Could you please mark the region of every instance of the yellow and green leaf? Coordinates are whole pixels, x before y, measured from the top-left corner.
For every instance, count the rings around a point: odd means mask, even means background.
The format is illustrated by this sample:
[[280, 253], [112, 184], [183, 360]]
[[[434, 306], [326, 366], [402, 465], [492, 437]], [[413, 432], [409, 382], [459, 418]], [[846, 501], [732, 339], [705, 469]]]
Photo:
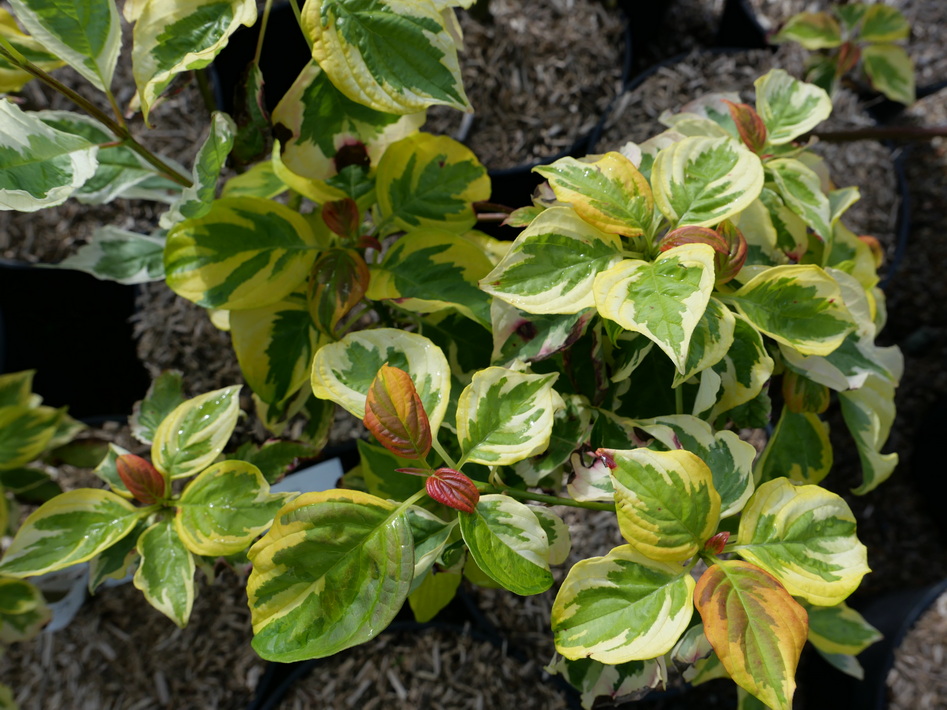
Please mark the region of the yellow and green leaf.
[[[0, 8], [0, 36], [8, 42], [13, 48], [34, 65], [44, 71], [49, 72], [65, 64], [45, 48], [42, 43], [22, 32], [13, 16], [4, 8]], [[0, 93], [10, 93], [19, 92], [27, 82], [34, 78], [32, 74], [0, 56]]]
[[855, 441], [862, 467], [862, 484], [852, 491], [859, 495], [872, 491], [891, 475], [899, 460], [898, 453], [881, 454], [881, 450], [888, 438], [895, 415], [894, 384], [890, 379], [871, 373], [861, 388], [839, 393], [839, 399], [844, 420]]
[[149, 604], [169, 618], [182, 628], [186, 626], [192, 610], [195, 593], [194, 586], [195, 560], [176, 532], [171, 520], [165, 519], [154, 524], [143, 532], [136, 543], [142, 559], [133, 579], [134, 586], [142, 592]]
[[732, 311], [716, 298], [711, 297], [690, 339], [683, 371], [675, 373], [673, 387], [679, 386], [703, 370], [716, 364], [726, 356], [734, 342], [735, 317]]
[[0, 374], [0, 408], [11, 406], [29, 405], [32, 397], [32, 384], [36, 370], [26, 370], [22, 371]]
[[795, 670], [807, 636], [807, 616], [804, 608], [798, 604], [773, 576], [753, 565], [739, 560], [723, 560], [712, 565], [702, 576], [694, 593], [694, 602], [703, 621], [705, 633], [726, 671], [739, 686], [775, 710], [791, 710], [795, 686]]
[[862, 48], [862, 65], [874, 88], [890, 99], [908, 105], [913, 104], [916, 98], [915, 83], [915, 67], [914, 62], [903, 47], [893, 44], [873, 44]]
[[594, 557], [580, 561], [570, 570], [557, 595], [550, 614], [557, 652], [569, 660], [590, 658], [610, 665], [657, 658], [670, 651], [689, 624], [694, 610], [693, 601], [694, 579], [678, 564], [659, 562], [645, 557], [628, 544], [616, 548], [603, 557]]
[[756, 97], [756, 109], [766, 126], [768, 142], [773, 145], [783, 145], [811, 130], [830, 115], [832, 108], [831, 99], [824, 90], [814, 85], [797, 80], [782, 69], [773, 69], [755, 81]]
[[833, 452], [829, 437], [829, 426], [814, 412], [793, 412], [788, 407], [783, 409], [779, 420], [756, 465], [756, 479], [760, 483], [784, 476], [796, 483], [817, 484], [829, 473], [833, 462]]
[[595, 702], [601, 696], [610, 701], [620, 704], [626, 699], [631, 700], [652, 689], [663, 687], [667, 680], [667, 668], [663, 658], [617, 664], [605, 664], [592, 659], [584, 658], [573, 660], [562, 657], [557, 654], [551, 663], [543, 669], [548, 673], [561, 676], [580, 692], [580, 701], [584, 710], [591, 710]]
[[35, 637], [39, 632], [52, 618], [52, 611], [47, 605], [41, 591], [31, 583], [18, 579], [0, 576], [0, 644], [7, 645]]
[[425, 623], [431, 620], [446, 606], [453, 600], [463, 578], [462, 574], [458, 572], [431, 572], [425, 576], [417, 588], [412, 591], [408, 598], [415, 620], [420, 623]]
[[796, 42], [807, 49], [812, 50], [837, 47], [842, 44], [841, 28], [838, 21], [829, 12], [802, 12], [791, 17], [770, 41], [774, 43]]
[[832, 236], [831, 217], [831, 209], [828, 196], [821, 191], [821, 181], [817, 173], [799, 160], [791, 158], [779, 158], [768, 161], [766, 167], [766, 174], [774, 183], [785, 204], [797, 215], [825, 242], [829, 242]]
[[816, 605], [831, 606], [844, 601], [858, 586], [863, 576], [870, 571], [867, 565], [867, 549], [857, 540], [855, 519], [849, 507], [840, 496], [814, 485], [794, 486], [787, 478], [781, 477], [760, 485], [745, 508], [740, 522], [737, 552], [740, 556], [770, 573], [793, 595]]
[[325, 492], [304, 494], [282, 508], [269, 532], [247, 552], [253, 566], [247, 586], [254, 635], [252, 646], [263, 659], [282, 662], [324, 657], [374, 638], [391, 622], [408, 596], [414, 572], [414, 554], [411, 530], [403, 513], [395, 514], [395, 504], [358, 491], [329, 490]]
[[152, 463], [159, 471], [170, 475], [172, 479], [184, 478], [198, 473], [213, 463], [229, 440], [240, 413], [239, 393], [241, 386], [231, 386], [203, 394], [182, 403], [160, 422], [155, 432], [151, 450]]
[[58, 425], [65, 415], [65, 409], [56, 409], [46, 406], [11, 405], [0, 407], [0, 470], [20, 467], [34, 460], [46, 449], [56, 432]]

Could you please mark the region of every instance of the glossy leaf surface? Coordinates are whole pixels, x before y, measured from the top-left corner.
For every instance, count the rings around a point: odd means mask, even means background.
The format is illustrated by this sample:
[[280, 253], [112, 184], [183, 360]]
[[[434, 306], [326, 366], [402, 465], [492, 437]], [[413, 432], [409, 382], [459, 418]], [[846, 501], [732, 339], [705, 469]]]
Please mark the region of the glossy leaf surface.
[[142, 559], [133, 579], [135, 587], [142, 591], [147, 601], [181, 628], [187, 624], [192, 610], [195, 593], [194, 585], [195, 561], [177, 534], [171, 520], [166, 519], [156, 523], [143, 532], [136, 544]]
[[383, 446], [402, 458], [423, 459], [430, 450], [432, 441], [431, 427], [420, 398], [409, 374], [401, 369], [385, 364], [379, 370], [366, 395], [364, 424]]

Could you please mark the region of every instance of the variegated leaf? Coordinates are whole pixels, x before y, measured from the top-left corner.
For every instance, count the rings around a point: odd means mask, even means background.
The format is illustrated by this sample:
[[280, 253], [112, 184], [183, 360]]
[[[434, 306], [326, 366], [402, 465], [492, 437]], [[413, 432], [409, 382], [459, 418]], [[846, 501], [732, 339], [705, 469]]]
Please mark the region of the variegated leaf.
[[193, 184], [185, 188], [166, 213], [162, 214], [159, 223], [162, 228], [169, 229], [181, 221], [205, 216], [212, 208], [218, 180], [228, 156], [233, 148], [237, 127], [230, 115], [220, 112], [213, 112], [208, 135], [196, 155], [191, 175]]
[[828, 474], [833, 462], [833, 453], [829, 437], [828, 425], [822, 421], [816, 413], [810, 412], [795, 413], [784, 407], [779, 420], [756, 465], [756, 479], [762, 483], [783, 476], [796, 483], [817, 484]]
[[186, 548], [170, 519], [164, 519], [154, 524], [143, 532], [136, 544], [142, 559], [133, 579], [135, 587], [142, 591], [147, 601], [181, 628], [185, 627], [191, 614], [195, 594], [194, 579], [196, 564], [193, 556]]
[[803, 12], [792, 16], [772, 39], [773, 43], [795, 42], [807, 49], [812, 50], [837, 47], [842, 44], [841, 28], [838, 21], [829, 12]]
[[527, 313], [496, 297], [490, 306], [493, 340], [492, 363], [510, 367], [515, 361], [532, 362], [543, 360], [568, 347], [581, 337], [595, 314], [594, 309], [587, 309], [574, 314], [558, 314], [538, 315]]
[[659, 562], [645, 557], [629, 545], [615, 548], [605, 556], [582, 560], [571, 569], [557, 594], [551, 614], [556, 650], [570, 660], [590, 658], [609, 665], [656, 658], [670, 651], [689, 624], [693, 611], [694, 579], [677, 564]]
[[831, 217], [831, 209], [828, 197], [821, 191], [821, 181], [818, 175], [801, 161], [791, 158], [781, 158], [768, 161], [766, 167], [767, 174], [774, 182], [786, 205], [802, 219], [819, 237], [823, 241], [829, 242], [832, 236]]
[[101, 489], [76, 489], [59, 495], [41, 506], [26, 518], [0, 562], [0, 573], [14, 577], [33, 576], [60, 569], [89, 560], [131, 532], [138, 520], [148, 513], [148, 509], [136, 507], [116, 494]]
[[366, 395], [381, 366], [386, 363], [410, 373], [429, 419], [432, 431], [437, 431], [447, 410], [451, 385], [449, 365], [443, 352], [425, 337], [397, 329], [380, 328], [350, 333], [339, 341], [320, 348], [313, 359], [311, 382], [316, 397], [332, 400], [361, 420], [365, 415], [365, 401]]
[[352, 100], [339, 90], [316, 62], [312, 61], [304, 69], [273, 111], [272, 123], [281, 139], [282, 164], [297, 175], [314, 180], [326, 180], [337, 174], [344, 165], [346, 151], [364, 151], [371, 166], [377, 166], [388, 145], [405, 137], [420, 128], [425, 118], [424, 113], [404, 115], [379, 111]]
[[[741, 315], [737, 315], [735, 320], [734, 341], [724, 358], [710, 368], [719, 378], [719, 390], [715, 396], [709, 418], [714, 419], [721, 414], [752, 401], [760, 394], [773, 372], [774, 362], [767, 352], [761, 335], [754, 325]], [[711, 371], [705, 370], [705, 374]]]
[[606, 664], [590, 659], [582, 659], [570, 660], [557, 655], [544, 669], [547, 673], [560, 675], [579, 691], [582, 707], [586, 710], [591, 710], [596, 700], [601, 697], [618, 704], [636, 699], [656, 688], [663, 687], [667, 680], [667, 670], [664, 657], [646, 661], [635, 661], [619, 664]]
[[558, 200], [570, 204], [577, 214], [590, 224], [606, 232], [632, 237], [641, 235], [650, 230], [654, 203], [650, 185], [628, 158], [617, 152], [610, 152], [591, 162], [580, 161], [570, 157], [563, 158], [550, 165], [537, 167], [533, 170], [547, 178]]
[[[6, 645], [34, 638], [51, 619], [53, 614], [40, 589], [28, 582], [12, 578], [0, 578], [0, 643]], [[0, 708], [8, 708], [3, 703], [2, 696], [0, 696]], [[9, 710], [16, 710], [16, 705], [11, 705]]]
[[203, 217], [183, 221], [174, 226], [169, 234], [165, 251], [165, 267], [167, 283], [178, 294], [204, 307], [234, 310], [263, 307], [280, 301], [304, 282], [320, 245], [309, 223], [298, 213], [279, 203], [258, 198], [244, 197], [217, 200]]
[[676, 226], [690, 225], [711, 227], [738, 214], [758, 197], [764, 183], [764, 173], [760, 159], [737, 140], [729, 137], [687, 137], [659, 151], [652, 169], [651, 181], [655, 203], [663, 214]]
[[79, 136], [54, 129], [42, 121], [36, 114], [23, 111], [8, 99], [0, 99], [0, 191], [0, 210], [15, 210], [29, 212], [61, 204], [96, 173], [98, 146]]
[[752, 445], [744, 441], [733, 431], [714, 431], [708, 423], [696, 417], [687, 415], [670, 415], [646, 420], [623, 420], [623, 425], [630, 430], [640, 429], [648, 433], [670, 450], [683, 449], [692, 453], [705, 463], [712, 473], [713, 487], [721, 497], [720, 517], [727, 517], [740, 511], [754, 490], [753, 463], [756, 453]]
[[781, 69], [773, 69], [755, 81], [757, 111], [767, 128], [768, 142], [773, 145], [783, 145], [811, 130], [830, 115], [832, 108], [831, 99], [825, 91], [817, 86], [799, 81]]
[[266, 199], [271, 199], [281, 194], [287, 190], [288, 186], [277, 176], [272, 162], [262, 162], [254, 165], [244, 173], [231, 177], [224, 183], [221, 193], [221, 197], [258, 197]]
[[165, 240], [162, 234], [147, 235], [129, 231], [113, 226], [106, 226], [96, 229], [88, 243], [81, 246], [77, 252], [58, 263], [58, 267], [82, 271], [103, 280], [109, 280], [124, 284], [137, 284], [163, 280], [165, 275], [163, 259]]
[[[53, 54], [46, 50], [41, 42], [23, 33], [14, 18], [6, 8], [0, 8], [0, 36], [8, 42], [22, 56], [43, 71], [50, 72], [65, 64]], [[8, 93], [19, 92], [27, 82], [35, 77], [30, 73], [0, 55], [0, 93]]]
[[587, 440], [591, 429], [593, 410], [585, 398], [578, 395], [568, 395], [563, 398], [565, 406], [556, 411], [549, 445], [544, 452], [515, 464], [515, 472], [530, 486], [537, 485], [543, 479], [556, 473]]
[[856, 443], [862, 468], [862, 484], [852, 491], [860, 495], [871, 491], [891, 475], [899, 460], [898, 453], [881, 454], [881, 450], [888, 438], [895, 414], [894, 384], [887, 378], [872, 374], [860, 389], [840, 393], [839, 398], [844, 420]]
[[808, 613], [809, 623], [808, 640], [822, 653], [854, 656], [859, 654], [868, 647], [882, 639], [882, 634], [867, 622], [861, 614], [844, 603], [833, 606], [817, 606], [809, 604], [803, 604]]
[[655, 261], [625, 260], [596, 276], [593, 289], [596, 307], [602, 316], [616, 322], [625, 329], [641, 333], [657, 344], [671, 359], [679, 372], [684, 372], [691, 338], [708, 304], [714, 284], [714, 249], [707, 244], [685, 244], [662, 253]]
[[244, 461], [230, 460], [214, 464], [202, 472], [188, 485], [175, 503], [177, 510], [174, 520], [174, 529], [186, 548], [194, 554], [213, 557], [230, 555], [247, 548], [254, 538], [270, 526], [277, 512], [286, 500], [286, 494], [271, 495], [265, 478], [257, 467]]
[[230, 317], [232, 343], [244, 378], [257, 396], [267, 404], [276, 405], [284, 402], [308, 382], [311, 360], [319, 346], [320, 338], [313, 326], [305, 295], [297, 290], [278, 302], [262, 308], [232, 311]]
[[353, 101], [381, 111], [404, 114], [422, 111], [429, 105], [445, 104], [462, 110], [468, 108], [458, 64], [456, 42], [438, 5], [432, 0], [307, 0], [302, 13], [303, 29], [313, 42], [313, 57], [330, 77], [335, 85]]
[[414, 572], [411, 590], [414, 591], [422, 582], [425, 577], [432, 569], [444, 550], [451, 535], [455, 533], [455, 529], [459, 523], [457, 519], [446, 522], [427, 510], [418, 506], [412, 506], [407, 509], [407, 520], [411, 531], [415, 553], [414, 558]]
[[691, 337], [683, 370], [675, 373], [673, 387], [679, 386], [701, 371], [717, 363], [726, 356], [734, 342], [735, 316], [721, 301], [711, 297]]
[[29, 406], [32, 395], [32, 384], [36, 370], [25, 370], [23, 371], [0, 374], [0, 408], [20, 405]]
[[453, 308], [485, 327], [490, 325], [490, 296], [477, 287], [478, 281], [494, 268], [487, 256], [473, 243], [447, 230], [427, 228], [411, 231], [399, 238], [386, 253], [380, 264], [372, 268], [367, 297], [374, 300], [391, 299], [400, 307], [412, 311], [427, 313], [447, 308]]
[[721, 560], [710, 567], [702, 576], [694, 593], [694, 602], [702, 618], [706, 635], [727, 672], [737, 684], [772, 708], [779, 710], [791, 710], [795, 685], [795, 672], [807, 635], [807, 616], [805, 611], [790, 595], [773, 576], [749, 563], [737, 560]]
[[650, 559], [666, 562], [681, 562], [695, 555], [715, 530], [720, 517], [720, 497], [713, 485], [712, 473], [705, 463], [689, 451], [677, 450], [661, 452], [641, 448], [625, 451], [608, 451], [617, 466], [612, 471], [617, 516], [622, 535], [631, 546]]
[[481, 496], [473, 514], [460, 514], [460, 530], [472, 556], [482, 571], [508, 590], [521, 595], [537, 594], [547, 590], [554, 583], [549, 567], [549, 543], [545, 530], [531, 508], [507, 496], [492, 494]]
[[65, 409], [55, 409], [45, 406], [11, 405], [0, 408], [0, 470], [14, 468], [24, 465], [37, 458], [47, 447], [51, 441], [61, 420], [65, 415]]
[[569, 207], [553, 207], [544, 211], [517, 237], [509, 251], [495, 268], [479, 282], [483, 290], [528, 313], [543, 314], [574, 314], [594, 305], [593, 284], [596, 275], [620, 261], [622, 246], [619, 236], [601, 231], [586, 223]]
[[195, 397], [180, 404], [162, 421], [155, 431], [151, 450], [152, 462], [159, 471], [169, 474], [172, 479], [184, 478], [198, 473], [213, 463], [228, 441], [240, 414], [239, 393], [241, 386], [230, 386]]
[[556, 409], [563, 404], [552, 388], [556, 375], [533, 375], [498, 367], [491, 367], [475, 373], [470, 384], [461, 393], [457, 409], [457, 433], [463, 455], [462, 460], [489, 465], [509, 465], [544, 451], [549, 444]]
[[733, 295], [733, 302], [739, 310], [756, 328], [778, 341], [794, 348], [803, 354], [826, 355], [836, 349], [855, 326], [851, 315], [845, 307], [837, 282], [819, 267], [812, 265], [785, 265], [768, 269], [749, 281]]
[[855, 535], [855, 519], [849, 507], [840, 496], [814, 485], [794, 486], [787, 478], [781, 477], [761, 485], [745, 507], [740, 522], [736, 553], [775, 576], [792, 595], [817, 605], [830, 606], [840, 603], [853, 592], [869, 569], [866, 562], [867, 551]]
[[446, 136], [436, 136], [425, 133], [414, 133], [388, 146], [379, 162], [376, 175], [376, 186], [379, 215], [382, 221], [379, 230], [382, 234], [422, 227], [433, 227], [461, 233], [473, 227], [476, 219], [471, 202], [487, 200], [490, 194], [490, 181], [486, 170], [469, 148]]
[[247, 585], [254, 635], [252, 646], [266, 660], [286, 662], [327, 656], [373, 638], [391, 622], [408, 596], [414, 572], [414, 554], [411, 531], [404, 514], [396, 514], [394, 504], [358, 491], [335, 490], [301, 495], [281, 510], [269, 532], [247, 552], [253, 566]]
[[911, 28], [909, 22], [901, 12], [894, 7], [881, 3], [864, 5], [864, 13], [861, 19], [861, 24], [858, 38], [864, 42], [877, 43], [893, 42], [909, 38]]
[[606, 461], [600, 456], [591, 456], [576, 451], [570, 458], [570, 463], [572, 470], [567, 486], [568, 493], [576, 501], [600, 501], [605, 502], [614, 500], [614, 488], [611, 476], [611, 472]]
[[51, 52], [67, 63], [100, 90], [105, 91], [109, 90], [121, 45], [121, 30], [115, 0], [85, 0], [81, 3], [70, 0], [11, 0], [10, 4], [17, 18], [31, 35], [46, 51]]
[[164, 371], [158, 377], [154, 379], [146, 394], [145, 398], [136, 404], [129, 422], [133, 436], [143, 443], [149, 444], [153, 442], [155, 432], [162, 420], [186, 399], [183, 393], [183, 375], [177, 371]]
[[433, 572], [426, 575], [420, 583], [409, 595], [408, 600], [417, 623], [425, 623], [432, 620], [439, 612], [453, 600], [464, 576], [458, 572]]
[[863, 48], [861, 56], [864, 69], [874, 88], [890, 99], [908, 105], [913, 104], [916, 98], [915, 83], [915, 67], [914, 62], [903, 47], [893, 44], [872, 44]]
[[570, 528], [561, 517], [548, 508], [541, 506], [531, 506], [531, 510], [538, 520], [546, 534], [548, 545], [548, 561], [550, 565], [561, 565], [567, 561], [571, 548], [571, 535]]
[[256, 3], [251, 0], [170, 0], [166, 2], [149, 2], [145, 4], [134, 26], [132, 59], [133, 73], [143, 114], [147, 123], [150, 110], [155, 101], [177, 74], [187, 70], [200, 69], [210, 64], [240, 25], [252, 26], [257, 20]]

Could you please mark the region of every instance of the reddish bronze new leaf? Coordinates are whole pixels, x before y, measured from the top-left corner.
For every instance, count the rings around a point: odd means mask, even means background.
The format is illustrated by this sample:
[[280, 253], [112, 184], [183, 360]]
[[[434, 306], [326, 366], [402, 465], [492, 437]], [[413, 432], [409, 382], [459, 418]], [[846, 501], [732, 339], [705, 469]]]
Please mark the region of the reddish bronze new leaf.
[[726, 220], [717, 225], [717, 231], [727, 246], [727, 252], [723, 254], [718, 252], [715, 256], [715, 285], [720, 285], [733, 279], [739, 272], [745, 263], [748, 252], [748, 244], [742, 232], [731, 221]]
[[308, 294], [309, 309], [315, 325], [319, 331], [334, 338], [336, 326], [363, 298], [367, 290], [369, 282], [369, 270], [362, 256], [353, 249], [335, 248], [324, 253], [314, 264], [311, 271]]
[[725, 531], [714, 534], [705, 544], [704, 549], [716, 555], [722, 554], [729, 539], [730, 533]]
[[355, 201], [350, 196], [343, 199], [326, 203], [322, 210], [322, 218], [331, 231], [346, 238], [354, 238], [359, 235], [361, 220], [360, 211]]
[[728, 107], [732, 118], [743, 142], [753, 152], [759, 154], [765, 146], [767, 137], [767, 129], [762, 119], [752, 107], [746, 104], [732, 102], [724, 100]]
[[426, 481], [426, 489], [429, 496], [435, 500], [443, 504], [466, 513], [473, 513], [479, 501], [480, 495], [475, 483], [464, 474], [453, 469], [444, 467], [438, 469]]
[[741, 560], [719, 561], [708, 568], [697, 583], [694, 593], [695, 605], [703, 621], [705, 634], [725, 669], [735, 682], [768, 706], [777, 710], [790, 710], [795, 686], [795, 670], [808, 633], [808, 616], [805, 610], [773, 576], [756, 566]]
[[720, 254], [724, 255], [728, 254], [729, 248], [725, 239], [711, 228], [688, 225], [670, 231], [659, 241], [659, 248], [661, 252], [686, 244], [698, 243], [707, 244]]
[[385, 364], [380, 368], [367, 393], [363, 423], [386, 449], [399, 456], [408, 459], [423, 459], [431, 449], [432, 435], [428, 418], [410, 375], [403, 370]]
[[841, 77], [855, 67], [860, 59], [861, 51], [858, 46], [849, 41], [844, 43], [840, 46], [836, 60], [836, 77]]
[[147, 460], [134, 454], [123, 454], [116, 459], [116, 469], [120, 478], [130, 493], [143, 504], [150, 505], [167, 496], [167, 482], [163, 475]]

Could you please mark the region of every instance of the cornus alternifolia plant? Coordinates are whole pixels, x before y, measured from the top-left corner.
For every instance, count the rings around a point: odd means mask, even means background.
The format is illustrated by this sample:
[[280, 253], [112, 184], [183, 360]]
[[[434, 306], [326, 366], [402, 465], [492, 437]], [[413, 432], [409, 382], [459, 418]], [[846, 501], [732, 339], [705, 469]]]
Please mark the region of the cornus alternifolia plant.
[[[806, 641], [842, 670], [858, 676], [857, 654], [878, 635], [845, 601], [870, 569], [845, 500], [819, 485], [833, 465], [825, 409], [838, 405], [862, 463], [861, 495], [891, 475], [897, 456], [882, 452], [894, 414], [893, 395], [903, 367], [899, 351], [875, 344], [885, 318], [876, 241], [845, 227], [845, 211], [859, 198], [857, 189], [837, 186], [803, 138], [832, 111], [827, 92], [775, 70], [757, 80], [755, 107], [730, 94], [697, 97], [680, 113], [661, 117], [668, 129], [644, 143], [536, 168], [546, 181], [531, 205], [510, 211], [487, 203], [491, 180], [469, 149], [448, 138], [418, 132], [428, 104], [467, 105], [457, 73], [455, 21], [447, 2], [308, 1], [298, 14], [314, 57], [269, 117], [262, 108], [258, 61], [252, 61], [238, 121], [218, 112], [187, 176], [142, 146], [121, 118], [74, 97], [90, 115], [24, 111], [8, 100], [0, 103], [11, 152], [23, 157], [21, 168], [0, 168], [0, 202], [27, 211], [63, 202], [153, 197], [170, 203], [153, 235], [105, 227], [65, 265], [131, 283], [163, 278], [175, 292], [209, 309], [215, 324], [228, 328], [259, 419], [277, 436], [296, 415], [308, 418], [304, 444], [245, 445], [221, 459], [237, 413], [236, 387], [186, 400], [171, 374], [159, 380], [139, 408], [134, 431], [151, 446], [150, 460], [113, 449], [98, 469], [112, 490], [69, 492], [33, 512], [0, 564], [0, 573], [25, 577], [83, 561], [111, 574], [131, 569], [147, 600], [182, 625], [188, 619], [195, 569], [221, 556], [251, 564], [247, 587], [257, 653], [275, 662], [324, 657], [376, 637], [407, 602], [419, 620], [432, 619], [463, 584], [486, 583], [528, 596], [554, 588], [553, 568], [570, 558], [570, 531], [553, 505], [612, 514], [625, 542], [573, 564], [555, 593], [550, 622], [558, 655], [548, 665], [579, 688], [588, 707], [597, 696], [639, 695], [665, 683], [670, 663], [692, 684], [727, 675], [747, 698], [774, 708], [791, 708], [796, 666]], [[255, 20], [254, 2], [199, 4], [154, 0], [124, 6], [126, 19], [136, 22], [132, 58], [141, 112], [146, 116], [174, 75], [207, 64], [236, 26]], [[0, 39], [1, 54], [12, 67], [69, 93], [46, 72], [59, 60], [69, 62], [108, 96], [118, 43], [117, 10], [106, 0], [82, 3], [99, 21], [82, 25], [83, 46], [69, 17], [42, 13], [35, 2], [16, 0], [15, 15], [54, 57], [28, 56], [33, 40], [11, 30]], [[364, 422], [372, 438], [358, 442], [360, 465], [337, 489], [285, 497], [267, 489], [295, 456], [321, 448], [337, 405]], [[474, 229], [486, 213], [505, 212], [518, 237], [505, 243]], [[770, 429], [761, 455], [737, 434], [744, 428]], [[246, 170], [217, 186], [228, 155]]]

